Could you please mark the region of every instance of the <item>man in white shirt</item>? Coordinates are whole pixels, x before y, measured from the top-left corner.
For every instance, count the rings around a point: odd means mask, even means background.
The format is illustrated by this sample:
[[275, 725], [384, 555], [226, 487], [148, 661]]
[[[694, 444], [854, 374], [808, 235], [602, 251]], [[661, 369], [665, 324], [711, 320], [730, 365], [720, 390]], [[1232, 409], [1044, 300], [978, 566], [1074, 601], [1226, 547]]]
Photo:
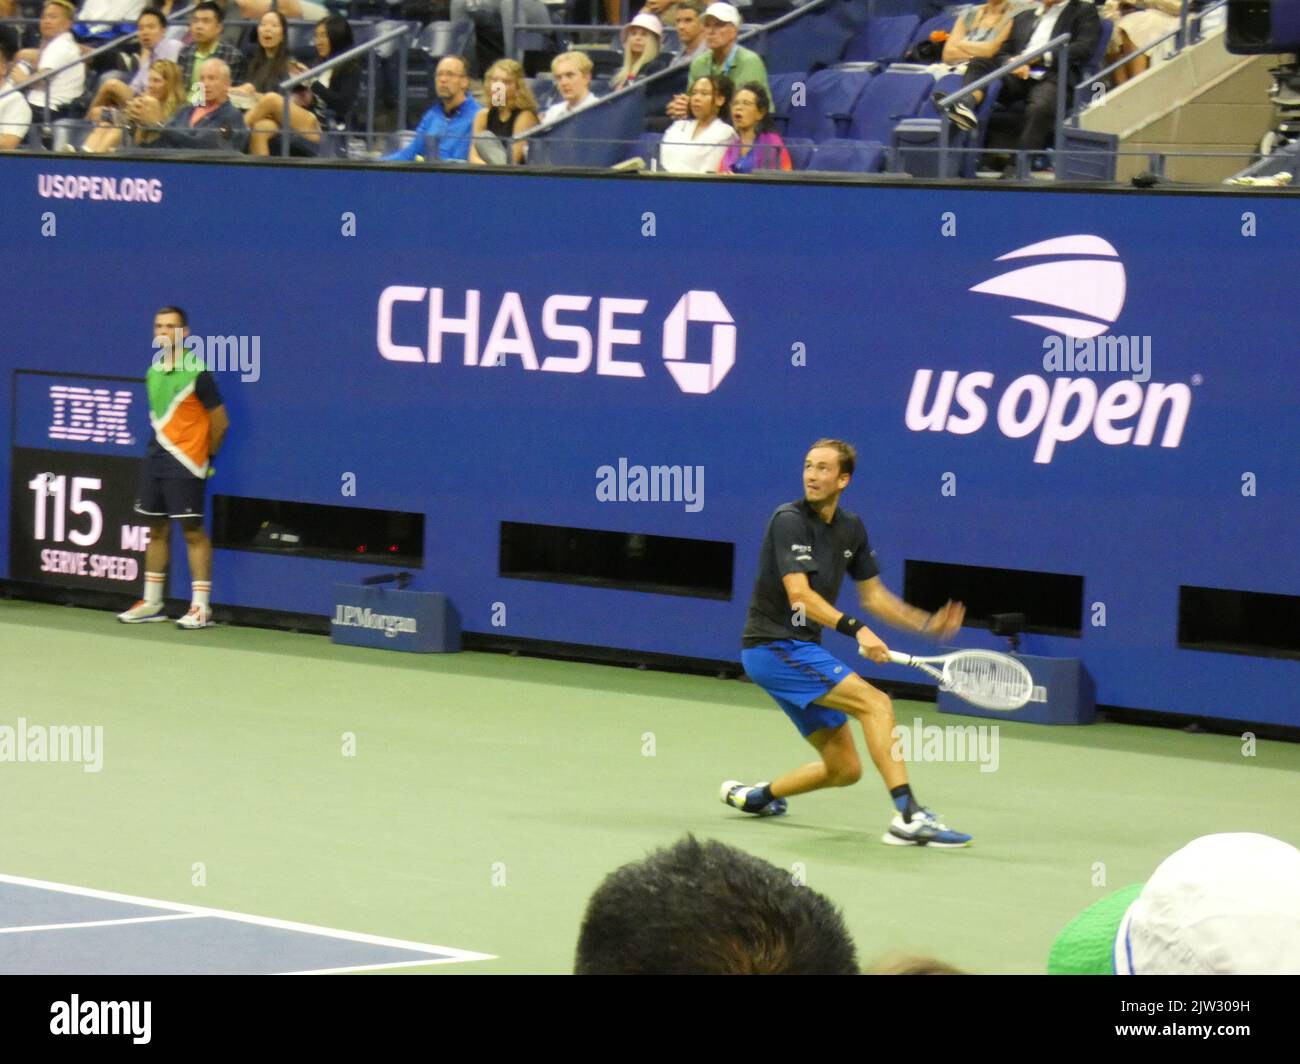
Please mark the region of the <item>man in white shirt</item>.
[[[1014, 17], [1011, 31], [998, 54], [988, 59], [977, 58], [969, 61], [963, 83], [970, 84], [1009, 62], [1047, 44], [1053, 37], [1063, 34], [1069, 35], [1065, 76], [1067, 109], [1071, 106], [1073, 89], [1082, 78], [1082, 69], [1091, 59], [1098, 46], [1100, 27], [1096, 6], [1089, 0], [1043, 0], [1038, 7], [1023, 11]], [[1000, 107], [1020, 101], [1025, 102], [1024, 121], [1015, 147], [1024, 151], [1040, 152], [1047, 147], [1054, 134], [1059, 73], [1055, 53], [1047, 53], [1029, 60], [1002, 78], [997, 102]], [[982, 89], [956, 104], [946, 104], [943, 97], [936, 96], [936, 103], [947, 110], [953, 124], [963, 130], [973, 129], [979, 120], [976, 111], [984, 97]]]
[[597, 102], [599, 98], [589, 91], [593, 68], [592, 60], [584, 52], [570, 51], [556, 56], [551, 65], [552, 74], [562, 98], [546, 109], [541, 125], [549, 124], [586, 108]]
[[[27, 49], [19, 52], [10, 77], [15, 84], [21, 84], [80, 58], [82, 54], [70, 31], [75, 17], [75, 10], [69, 0], [48, 0], [42, 11], [40, 26], [42, 43], [40, 49]], [[30, 89], [27, 94], [28, 101], [34, 111], [44, 111], [48, 86], [51, 115], [56, 115], [81, 96], [85, 85], [85, 65], [77, 64]]]
[[[0, 150], [9, 150], [20, 146], [27, 133], [31, 118], [31, 110], [22, 93], [12, 92], [0, 99]], [[0, 36], [0, 94], [13, 87], [7, 78], [17, 50], [15, 42], [9, 35], [6, 29]]]

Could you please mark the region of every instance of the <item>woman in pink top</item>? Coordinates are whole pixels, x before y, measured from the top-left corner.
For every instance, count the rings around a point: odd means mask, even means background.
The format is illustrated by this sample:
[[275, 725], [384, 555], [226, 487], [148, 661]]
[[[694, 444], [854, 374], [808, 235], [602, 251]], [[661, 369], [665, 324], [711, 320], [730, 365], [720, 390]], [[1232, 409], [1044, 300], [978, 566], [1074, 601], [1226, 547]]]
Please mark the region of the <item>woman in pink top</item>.
[[732, 123], [739, 140], [727, 149], [720, 167], [722, 173], [749, 174], [759, 170], [792, 170], [792, 162], [781, 137], [771, 127], [771, 105], [767, 90], [760, 82], [749, 82], [735, 92], [731, 105]]

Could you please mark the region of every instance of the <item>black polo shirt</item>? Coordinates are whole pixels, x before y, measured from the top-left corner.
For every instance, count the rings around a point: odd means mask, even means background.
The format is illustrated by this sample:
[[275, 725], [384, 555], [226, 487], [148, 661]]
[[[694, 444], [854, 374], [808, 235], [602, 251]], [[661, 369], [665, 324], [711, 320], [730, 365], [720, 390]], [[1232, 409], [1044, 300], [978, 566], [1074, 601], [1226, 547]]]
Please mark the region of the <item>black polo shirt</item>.
[[865, 526], [858, 516], [838, 506], [830, 524], [823, 521], [804, 499], [779, 506], [768, 523], [761, 550], [759, 570], [749, 604], [742, 642], [746, 648], [785, 638], [820, 643], [822, 626], [807, 618], [803, 627], [796, 627], [782, 577], [798, 571], [807, 574], [811, 588], [831, 604], [835, 603], [846, 571], [857, 582], [879, 575], [874, 552], [870, 548]]

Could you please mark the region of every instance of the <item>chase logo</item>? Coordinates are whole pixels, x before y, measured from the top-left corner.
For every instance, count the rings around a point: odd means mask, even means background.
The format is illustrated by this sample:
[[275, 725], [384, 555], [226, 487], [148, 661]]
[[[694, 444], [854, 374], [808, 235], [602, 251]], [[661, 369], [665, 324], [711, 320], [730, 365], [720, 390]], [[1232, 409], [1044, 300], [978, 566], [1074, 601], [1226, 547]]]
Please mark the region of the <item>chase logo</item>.
[[49, 385], [49, 396], [52, 407], [51, 421], [48, 430], [48, 439], [78, 442], [111, 443], [126, 446], [133, 446], [135, 441], [128, 428], [128, 416], [132, 395], [130, 391], [62, 385]]
[[[518, 368], [528, 372], [580, 374], [593, 370], [598, 377], [646, 378], [646, 363], [661, 362], [681, 393], [706, 396], [718, 388], [736, 363], [737, 325], [717, 292], [693, 289], [682, 294], [661, 324], [644, 318], [649, 300], [552, 293], [539, 304], [526, 302], [523, 292], [506, 291], [496, 306], [486, 305], [481, 290], [446, 291], [437, 287], [389, 285], [379, 293], [376, 316], [376, 342], [379, 355], [387, 361], [435, 364], [444, 362], [444, 344], [452, 349], [466, 367]], [[708, 350], [688, 359], [688, 327], [692, 324], [708, 325]], [[427, 309], [417, 310], [408, 304], [424, 304]]]
[[1081, 234], [1055, 238], [1025, 246], [1000, 256], [996, 262], [1028, 258], [1052, 258], [998, 275], [972, 287], [970, 291], [1040, 304], [1075, 315], [1018, 313], [1012, 319], [1040, 326], [1049, 332], [1082, 339], [1094, 337], [1108, 330], [1118, 318], [1124, 305], [1126, 292], [1126, 272], [1114, 247], [1101, 237]]

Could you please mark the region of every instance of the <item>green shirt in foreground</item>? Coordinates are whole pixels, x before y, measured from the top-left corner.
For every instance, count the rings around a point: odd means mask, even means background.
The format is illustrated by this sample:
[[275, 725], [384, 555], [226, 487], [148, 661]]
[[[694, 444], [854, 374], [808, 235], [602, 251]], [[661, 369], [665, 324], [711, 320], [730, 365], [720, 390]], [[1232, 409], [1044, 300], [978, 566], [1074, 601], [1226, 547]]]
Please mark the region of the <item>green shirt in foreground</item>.
[[762, 58], [757, 53], [735, 44], [732, 51], [722, 63], [715, 62], [712, 51], [707, 51], [696, 57], [692, 62], [689, 71], [688, 91], [700, 77], [719, 74], [727, 76], [737, 90], [749, 82], [757, 81], [770, 91], [768, 85], [766, 68]]

